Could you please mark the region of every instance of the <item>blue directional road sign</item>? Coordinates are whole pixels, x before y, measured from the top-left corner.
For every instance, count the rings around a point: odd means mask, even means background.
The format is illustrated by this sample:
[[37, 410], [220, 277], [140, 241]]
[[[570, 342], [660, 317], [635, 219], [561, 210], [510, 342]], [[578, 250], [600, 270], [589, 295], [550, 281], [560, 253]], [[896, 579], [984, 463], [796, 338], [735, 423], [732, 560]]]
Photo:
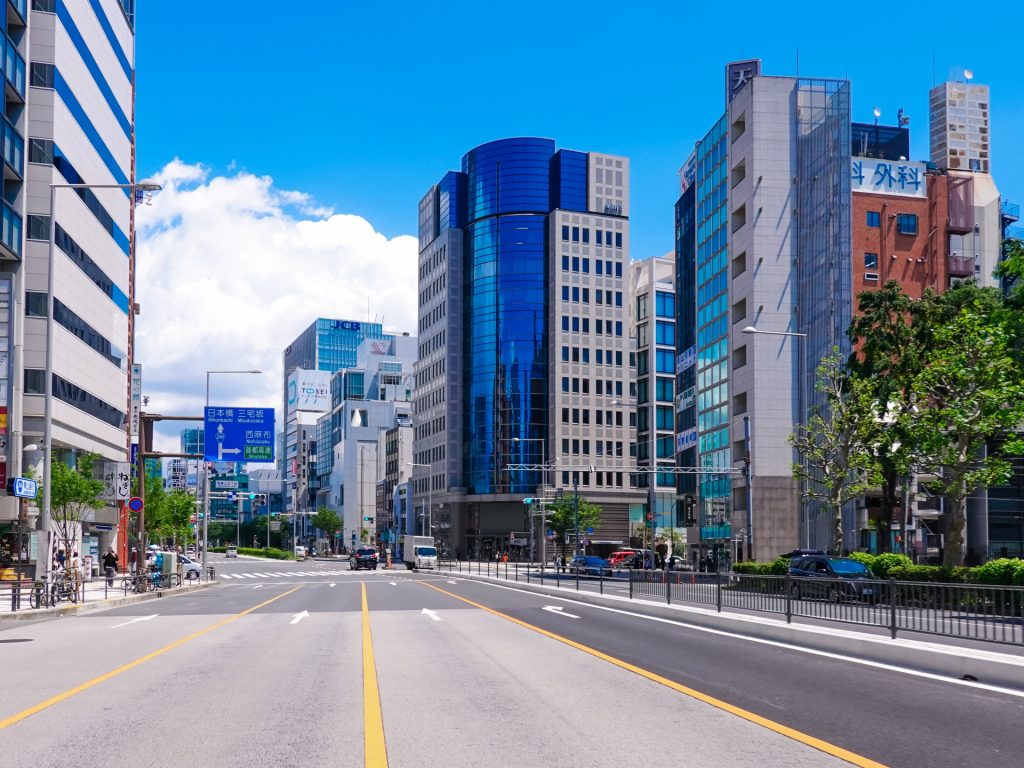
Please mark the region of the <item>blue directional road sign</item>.
[[206, 407], [204, 419], [204, 457], [205, 461], [255, 462], [272, 463], [274, 459], [274, 408]]

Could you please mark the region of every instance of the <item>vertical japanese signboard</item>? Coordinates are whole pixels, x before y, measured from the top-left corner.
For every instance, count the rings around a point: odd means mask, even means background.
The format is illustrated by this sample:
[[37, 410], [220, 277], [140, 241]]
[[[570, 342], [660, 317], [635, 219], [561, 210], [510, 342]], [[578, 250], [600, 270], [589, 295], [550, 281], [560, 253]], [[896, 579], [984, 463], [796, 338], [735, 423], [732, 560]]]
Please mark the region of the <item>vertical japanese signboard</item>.
[[8, 421], [11, 372], [11, 347], [12, 279], [8, 274], [0, 277], [0, 487], [6, 487], [9, 446], [8, 445], [9, 426]]
[[132, 443], [139, 443], [142, 397], [142, 383], [141, 364], [133, 363], [131, 366], [131, 389], [130, 432]]

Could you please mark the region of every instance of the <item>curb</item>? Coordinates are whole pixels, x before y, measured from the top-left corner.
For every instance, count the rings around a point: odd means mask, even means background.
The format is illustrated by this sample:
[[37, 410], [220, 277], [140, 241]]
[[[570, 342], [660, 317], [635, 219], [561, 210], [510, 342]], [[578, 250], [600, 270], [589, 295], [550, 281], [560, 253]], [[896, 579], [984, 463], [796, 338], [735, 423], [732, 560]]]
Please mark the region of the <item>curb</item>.
[[450, 576], [506, 586], [529, 592], [597, 606], [627, 609], [634, 613], [680, 621], [719, 631], [742, 635], [755, 639], [777, 642], [955, 679], [969, 679], [983, 684], [1024, 691], [1024, 657], [993, 651], [901, 638], [894, 639], [838, 628], [788, 623], [775, 619], [750, 616], [690, 606], [662, 604], [612, 595], [605, 595], [521, 582], [508, 582], [503, 579], [453, 571], [441, 571]]
[[111, 598], [87, 603], [62, 605], [52, 608], [28, 609], [10, 613], [0, 614], [0, 625], [29, 621], [44, 620], [62, 617], [66, 615], [85, 614], [120, 607], [126, 605], [178, 595], [218, 586], [219, 582], [213, 581], [190, 586], [184, 585], [175, 588]]

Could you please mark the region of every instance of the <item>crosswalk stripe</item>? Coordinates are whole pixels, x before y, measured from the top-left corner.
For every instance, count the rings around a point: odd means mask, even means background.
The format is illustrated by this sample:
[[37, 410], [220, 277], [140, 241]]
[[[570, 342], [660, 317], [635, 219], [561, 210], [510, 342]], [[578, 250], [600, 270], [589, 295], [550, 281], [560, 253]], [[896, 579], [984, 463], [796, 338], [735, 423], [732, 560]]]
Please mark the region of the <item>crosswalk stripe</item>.
[[254, 574], [246, 573], [241, 575], [247, 578], [255, 578]]

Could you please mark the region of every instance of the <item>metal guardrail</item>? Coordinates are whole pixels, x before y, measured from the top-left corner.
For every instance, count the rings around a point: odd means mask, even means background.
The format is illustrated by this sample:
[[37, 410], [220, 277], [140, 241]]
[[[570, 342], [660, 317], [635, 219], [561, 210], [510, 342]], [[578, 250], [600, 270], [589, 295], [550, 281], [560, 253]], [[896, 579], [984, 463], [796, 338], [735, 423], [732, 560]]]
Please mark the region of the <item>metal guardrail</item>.
[[538, 564], [467, 561], [445, 561], [440, 566], [456, 573], [476, 574], [509, 580], [582, 588], [604, 592], [608, 585], [627, 586], [629, 597], [683, 604], [714, 606], [716, 610], [733, 609], [785, 616], [787, 624], [796, 618], [885, 629], [894, 640], [901, 631], [1024, 646], [1024, 587], [994, 586], [975, 584], [947, 584], [882, 580], [849, 579], [644, 570], [613, 571], [612, 575], [571, 573]]
[[[190, 579], [180, 573], [151, 572], [140, 574], [117, 572], [111, 579], [104, 575], [79, 580], [77, 586], [72, 580], [59, 579], [55, 581], [37, 581], [30, 579], [0, 581], [0, 613], [4, 613], [57, 606], [63, 603], [95, 602], [126, 595], [174, 588], [179, 586], [199, 584], [204, 580], [198, 576]], [[207, 569], [206, 581], [216, 581], [215, 569], [210, 565]], [[73, 591], [61, 586], [67, 584], [75, 585]]]

